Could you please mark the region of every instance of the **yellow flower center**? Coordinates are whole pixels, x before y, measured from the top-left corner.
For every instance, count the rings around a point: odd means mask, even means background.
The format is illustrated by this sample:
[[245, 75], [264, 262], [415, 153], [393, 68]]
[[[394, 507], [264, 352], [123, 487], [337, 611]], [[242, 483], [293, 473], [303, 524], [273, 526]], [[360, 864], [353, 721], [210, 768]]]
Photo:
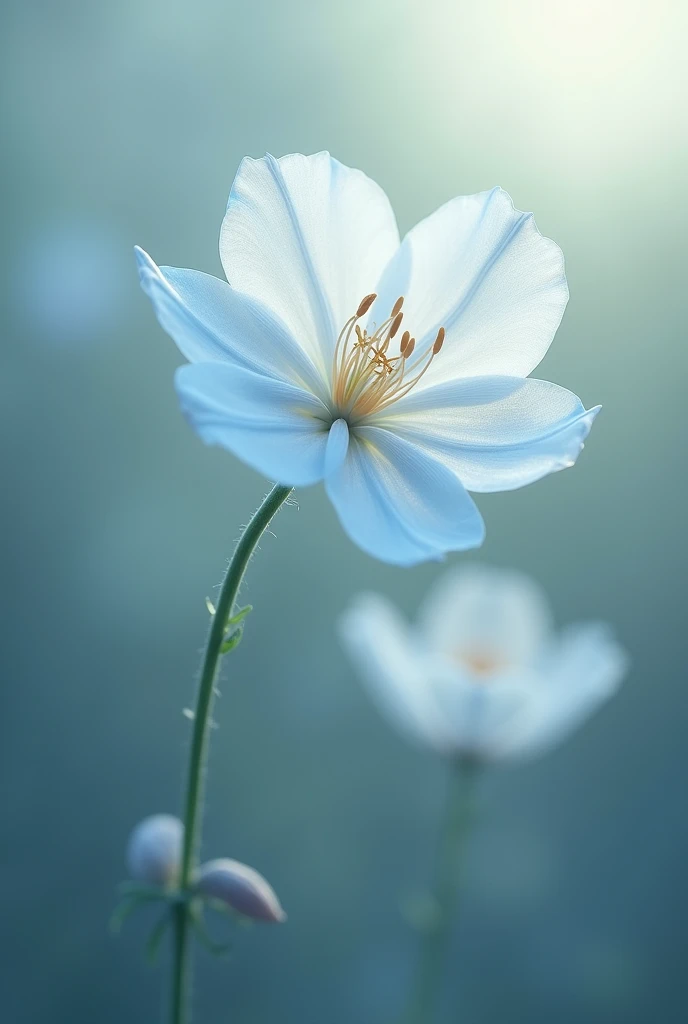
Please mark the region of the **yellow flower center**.
[[333, 361], [332, 386], [332, 399], [337, 414], [349, 420], [358, 421], [382, 411], [409, 393], [428, 369], [433, 359], [441, 351], [446, 331], [441, 327], [431, 348], [415, 360], [411, 358], [415, 348], [415, 339], [405, 330], [400, 341], [399, 354], [389, 355], [390, 343], [399, 330], [403, 319], [402, 307], [404, 299], [400, 297], [394, 305], [388, 318], [369, 335], [366, 329], [361, 329], [358, 322], [371, 307], [377, 296], [371, 293], [362, 300], [356, 312], [345, 324], [337, 340]]

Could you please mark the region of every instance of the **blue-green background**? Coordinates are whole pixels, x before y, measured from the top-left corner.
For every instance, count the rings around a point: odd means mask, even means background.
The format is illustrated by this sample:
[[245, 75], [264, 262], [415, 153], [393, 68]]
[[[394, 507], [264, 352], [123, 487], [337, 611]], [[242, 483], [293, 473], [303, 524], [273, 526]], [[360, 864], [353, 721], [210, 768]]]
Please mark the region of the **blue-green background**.
[[[481, 558], [530, 571], [549, 589], [559, 623], [598, 617], [612, 621], [632, 655], [633, 669], [619, 696], [566, 745], [539, 763], [495, 770], [486, 780], [447, 985], [446, 1020], [455, 1024], [684, 1021], [688, 832], [686, 812], [686, 259], [685, 22], [679, 3], [335, 0], [293, 2], [4, 0], [2, 40], [3, 197], [0, 428], [3, 448], [2, 777], [0, 1019], [8, 1024], [147, 1024], [158, 1019], [162, 976], [141, 963], [146, 921], [134, 921], [118, 941], [106, 931], [129, 828], [149, 812], [178, 809], [194, 681], [207, 621], [204, 599], [218, 581], [237, 532], [265, 492], [265, 482], [224, 451], [205, 448], [182, 420], [170, 382], [180, 356], [158, 326], [136, 281], [131, 247], [140, 242], [158, 261], [220, 273], [216, 239], [231, 179], [242, 155], [328, 149], [378, 179], [392, 199], [403, 231], [451, 196], [502, 185], [565, 250], [572, 297], [562, 327], [538, 373], [605, 407], [576, 468], [517, 492], [479, 497], [489, 532]], [[361, 587], [390, 593], [410, 614], [439, 570], [434, 564], [404, 571], [375, 563], [346, 540], [319, 486], [281, 514], [252, 566], [245, 596], [256, 608], [224, 681], [213, 739], [205, 852], [246, 860], [270, 878], [290, 915], [287, 926], [239, 932], [229, 964], [200, 955], [194, 1000], [199, 1024], [390, 1024], [404, 997], [415, 948], [398, 905], [427, 878], [443, 785], [443, 764], [405, 745], [374, 713], [337, 646], [333, 623], [339, 611]]]

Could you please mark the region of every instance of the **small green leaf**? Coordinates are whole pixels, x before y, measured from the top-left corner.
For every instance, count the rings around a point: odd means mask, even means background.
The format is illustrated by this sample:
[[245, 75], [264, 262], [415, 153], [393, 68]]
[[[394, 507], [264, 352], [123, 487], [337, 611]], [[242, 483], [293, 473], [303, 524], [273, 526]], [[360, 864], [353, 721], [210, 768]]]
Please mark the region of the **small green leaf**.
[[163, 914], [154, 927], [150, 934], [146, 944], [146, 958], [149, 964], [155, 964], [159, 951], [162, 940], [172, 919], [168, 908], [166, 908]]
[[232, 617], [228, 619], [227, 626], [231, 626], [236, 625], [242, 621], [253, 609], [253, 605], [246, 605], [238, 610]]
[[210, 935], [207, 929], [203, 915], [202, 907], [194, 907], [191, 912], [191, 919], [198, 938], [202, 945], [212, 954], [219, 957], [225, 957], [231, 952], [232, 944], [228, 942], [216, 942]]
[[124, 924], [136, 908], [140, 905], [141, 901], [136, 897], [130, 896], [122, 900], [113, 911], [108, 926], [111, 933], [115, 935], [119, 934]]
[[118, 888], [122, 900], [115, 908], [110, 919], [109, 928], [112, 933], [117, 934], [131, 914], [141, 905], [156, 902], [169, 902], [173, 895], [170, 891], [136, 882], [124, 882]]
[[255, 923], [252, 919], [240, 913], [230, 906], [225, 901], [212, 897], [204, 897], [203, 902], [208, 908], [230, 919], [236, 925], [245, 928], [252, 928]]
[[227, 635], [221, 646], [220, 650], [221, 654], [227, 653], [237, 647], [243, 636], [243, 627], [239, 626]]
[[220, 654], [225, 654], [234, 649], [240, 643], [243, 636], [243, 620], [252, 610], [252, 605], [247, 605], [237, 611], [227, 622], [227, 629], [224, 640], [220, 649]]

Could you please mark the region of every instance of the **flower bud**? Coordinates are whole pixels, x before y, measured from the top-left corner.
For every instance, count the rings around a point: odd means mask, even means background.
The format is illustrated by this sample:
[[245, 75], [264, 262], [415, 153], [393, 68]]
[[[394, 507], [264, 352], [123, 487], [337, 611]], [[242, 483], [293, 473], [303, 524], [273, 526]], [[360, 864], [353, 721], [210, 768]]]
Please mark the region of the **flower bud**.
[[197, 875], [194, 888], [198, 894], [222, 901], [239, 914], [252, 919], [273, 923], [280, 923], [286, 921], [286, 916], [274, 891], [266, 880], [257, 871], [237, 861], [225, 858], [210, 861], [201, 866]]
[[126, 856], [128, 868], [132, 879], [152, 885], [157, 885], [165, 887], [175, 884], [179, 877], [184, 828], [182, 822], [176, 817], [165, 814], [157, 814], [144, 819], [133, 830], [129, 839]]

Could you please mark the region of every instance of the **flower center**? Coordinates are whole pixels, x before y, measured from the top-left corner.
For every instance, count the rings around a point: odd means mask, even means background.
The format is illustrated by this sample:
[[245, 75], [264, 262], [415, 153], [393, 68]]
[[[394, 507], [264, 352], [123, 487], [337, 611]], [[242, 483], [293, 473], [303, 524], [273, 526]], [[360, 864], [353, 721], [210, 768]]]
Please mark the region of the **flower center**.
[[480, 677], [482, 682], [487, 682], [489, 677], [505, 667], [506, 663], [503, 658], [488, 649], [479, 647], [464, 648], [460, 647], [453, 652], [454, 659], [475, 676]]
[[332, 386], [332, 398], [337, 414], [349, 420], [358, 420], [380, 412], [407, 394], [417, 384], [441, 349], [444, 341], [445, 331], [441, 326], [431, 348], [413, 361], [415, 339], [405, 330], [402, 336], [398, 355], [389, 355], [390, 343], [399, 331], [403, 318], [402, 307], [404, 299], [400, 297], [394, 305], [388, 318], [369, 335], [366, 329], [361, 329], [358, 322], [371, 307], [377, 296], [371, 293], [361, 301], [356, 312], [345, 324], [337, 340], [333, 361]]

